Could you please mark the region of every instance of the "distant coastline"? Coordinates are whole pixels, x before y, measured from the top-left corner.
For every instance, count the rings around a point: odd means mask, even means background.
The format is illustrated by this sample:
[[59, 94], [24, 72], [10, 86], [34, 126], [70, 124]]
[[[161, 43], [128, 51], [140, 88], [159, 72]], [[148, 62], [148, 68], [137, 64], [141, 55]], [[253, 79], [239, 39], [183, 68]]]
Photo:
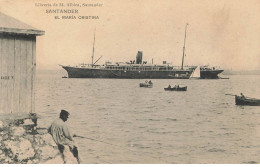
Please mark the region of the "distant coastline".
[[255, 70], [241, 71], [226, 70], [223, 70], [225, 71], [221, 74], [226, 75], [260, 75], [260, 70]]

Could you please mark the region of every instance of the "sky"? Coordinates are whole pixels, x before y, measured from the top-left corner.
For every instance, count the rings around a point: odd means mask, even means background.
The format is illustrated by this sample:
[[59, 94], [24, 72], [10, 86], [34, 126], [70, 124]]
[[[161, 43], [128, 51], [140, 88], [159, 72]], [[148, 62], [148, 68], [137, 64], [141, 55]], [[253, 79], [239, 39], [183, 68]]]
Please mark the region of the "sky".
[[[95, 48], [94, 61], [103, 56], [96, 64], [102, 64], [107, 61], [116, 62], [127, 62], [135, 59], [138, 51], [143, 51], [143, 60], [149, 63], [153, 62], [160, 65], [164, 61], [181, 66], [183, 50], [185, 29], [186, 24], [188, 23], [187, 31], [185, 57], [184, 65], [202, 65], [219, 66], [220, 68], [232, 70], [260, 70], [260, 0], [220, 0], [216, 1], [210, 0], [166, 0], [162, 1], [156, 0], [51, 0], [0, 0], [0, 11], [19, 20], [28, 24], [37, 29], [45, 31], [45, 35], [37, 37], [36, 53], [37, 69], [58, 69], [62, 68], [57, 64], [68, 65], [75, 65], [81, 63], [91, 63], [94, 37], [95, 31]], [[78, 10], [78, 13], [72, 14], [62, 14], [46, 13], [46, 10], [52, 10], [55, 9], [71, 9]], [[54, 19], [54, 15], [60, 17], [74, 15], [77, 19]], [[98, 16], [99, 19], [78, 19], [79, 16]], [[82, 7], [66, 6], [67, 3], [78, 3]], [[85, 4], [99, 4], [99, 7], [87, 7], [82, 5]], [[54, 3], [64, 3], [65, 6], [53, 6]], [[37, 4], [51, 4], [52, 6], [37, 6]]]

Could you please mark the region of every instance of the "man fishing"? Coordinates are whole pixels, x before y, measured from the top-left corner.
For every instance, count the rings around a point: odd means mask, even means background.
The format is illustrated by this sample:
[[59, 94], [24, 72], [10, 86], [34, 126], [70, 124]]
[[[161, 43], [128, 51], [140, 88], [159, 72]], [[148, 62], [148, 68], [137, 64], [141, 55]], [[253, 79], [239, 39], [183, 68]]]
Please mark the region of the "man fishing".
[[54, 120], [50, 127], [49, 127], [48, 131], [52, 136], [54, 140], [57, 145], [59, 150], [62, 154], [64, 162], [65, 163], [67, 163], [67, 157], [65, 157], [64, 153], [68, 148], [73, 155], [76, 158], [78, 163], [80, 163], [80, 158], [79, 158], [77, 146], [76, 146], [72, 136], [68, 128], [66, 123], [65, 123], [68, 119], [70, 114], [69, 113], [69, 112], [65, 110], [61, 110], [59, 119]]

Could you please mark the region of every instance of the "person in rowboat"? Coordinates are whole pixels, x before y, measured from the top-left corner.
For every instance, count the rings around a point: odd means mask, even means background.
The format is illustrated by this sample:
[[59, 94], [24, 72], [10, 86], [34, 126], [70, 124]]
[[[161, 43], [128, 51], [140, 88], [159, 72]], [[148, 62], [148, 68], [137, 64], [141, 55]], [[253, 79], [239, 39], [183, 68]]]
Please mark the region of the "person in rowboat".
[[[69, 112], [65, 110], [61, 110], [59, 119], [53, 121], [53, 122], [49, 128], [48, 131], [52, 136], [54, 140], [58, 147], [58, 148], [62, 155], [65, 164], [68, 160], [67, 152], [71, 152], [76, 159], [77, 159], [77, 163], [80, 163], [80, 159], [78, 153], [78, 149], [73, 139], [73, 137], [68, 128], [66, 123], [65, 123], [68, 119], [70, 114], [69, 113]], [[76, 136], [75, 134], [74, 136]]]
[[240, 93], [242, 99], [245, 99], [245, 95], [244, 97], [243, 93]]

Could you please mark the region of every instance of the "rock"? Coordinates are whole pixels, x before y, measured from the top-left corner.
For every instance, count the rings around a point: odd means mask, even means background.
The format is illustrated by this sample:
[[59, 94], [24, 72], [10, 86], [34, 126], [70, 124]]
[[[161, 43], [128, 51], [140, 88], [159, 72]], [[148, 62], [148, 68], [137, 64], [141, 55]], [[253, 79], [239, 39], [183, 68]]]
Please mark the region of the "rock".
[[39, 145], [38, 145], [34, 143], [34, 149], [37, 150], [40, 148]]
[[64, 162], [61, 154], [60, 154], [55, 157], [55, 158], [47, 160], [47, 161], [40, 162], [40, 164], [64, 164]]
[[63, 151], [65, 163], [68, 164], [77, 164], [77, 160], [76, 159], [73, 155], [68, 146], [65, 146], [64, 153]]
[[47, 129], [37, 129], [38, 134], [43, 135], [47, 133], [48, 133]]
[[9, 163], [12, 162], [11, 158], [7, 157], [6, 158], [4, 161], [5, 163]]
[[8, 156], [11, 157], [13, 157], [13, 153], [12, 152], [8, 152]]
[[35, 159], [31, 160], [28, 160], [27, 164], [35, 164], [39, 163], [39, 160]]
[[35, 133], [36, 132], [35, 129], [36, 127], [33, 125], [23, 125], [23, 127], [26, 131], [28, 133]]
[[22, 161], [27, 160], [33, 157], [34, 157], [35, 153], [33, 147], [32, 149], [32, 145], [29, 140], [22, 138], [21, 141], [5, 141], [6, 150], [7, 149], [11, 151], [11, 152], [9, 156], [12, 156], [9, 158], [14, 158], [21, 162]]
[[0, 154], [0, 162], [4, 162], [6, 158], [6, 156], [2, 154]]
[[10, 133], [14, 136], [20, 136], [24, 135], [25, 131], [23, 127], [15, 127], [17, 126], [11, 128], [12, 133]]
[[[32, 130], [29, 128], [31, 125], [38, 130], [31, 119], [25, 119], [24, 122], [21, 118], [21, 120], [16, 120], [0, 121], [0, 164], [8, 163], [9, 164], [25, 164], [23, 163], [32, 164], [42, 163], [49, 164], [63, 164], [64, 162], [62, 154], [59, 151], [57, 145], [54, 141], [51, 135], [48, 133], [46, 128], [40, 128], [40, 134], [38, 131], [35, 133], [31, 133]], [[77, 163], [71, 152], [70, 152], [68, 148], [68, 152], [65, 151], [66, 163]], [[24, 125], [18, 125], [22, 123]]]
[[58, 149], [55, 149], [51, 146], [45, 145], [47, 146], [40, 147], [37, 151], [40, 159], [43, 160], [47, 160], [47, 159], [56, 157], [59, 153]]
[[43, 135], [37, 135], [35, 138], [36, 143], [40, 144], [41, 145], [49, 145], [55, 147], [57, 146], [52, 137], [49, 133], [47, 133]]
[[32, 160], [33, 164], [35, 164], [39, 163], [39, 159], [34, 159]]
[[41, 141], [41, 139], [40, 135], [36, 135], [38, 136], [35, 136], [35, 141], [36, 145], [40, 146], [42, 142], [43, 143], [43, 141]]
[[41, 137], [45, 144], [49, 145], [54, 147], [58, 145], [54, 142], [54, 141], [52, 136], [48, 133], [44, 135], [41, 136], [43, 137]]
[[23, 137], [28, 140], [32, 143], [34, 143], [35, 142], [34, 137], [34, 135], [28, 135], [28, 134], [25, 136]]
[[26, 163], [29, 164], [33, 164], [33, 161], [30, 160]]
[[5, 135], [2, 135], [2, 141], [7, 140], [8, 139], [8, 135], [7, 134], [3, 134]]
[[3, 121], [0, 121], [0, 129], [1, 131], [4, 127], [4, 125]]
[[24, 123], [24, 119], [17, 119], [16, 121], [15, 119], [13, 123], [17, 126], [18, 126]]
[[34, 122], [30, 119], [25, 119], [23, 125], [34, 125]]

